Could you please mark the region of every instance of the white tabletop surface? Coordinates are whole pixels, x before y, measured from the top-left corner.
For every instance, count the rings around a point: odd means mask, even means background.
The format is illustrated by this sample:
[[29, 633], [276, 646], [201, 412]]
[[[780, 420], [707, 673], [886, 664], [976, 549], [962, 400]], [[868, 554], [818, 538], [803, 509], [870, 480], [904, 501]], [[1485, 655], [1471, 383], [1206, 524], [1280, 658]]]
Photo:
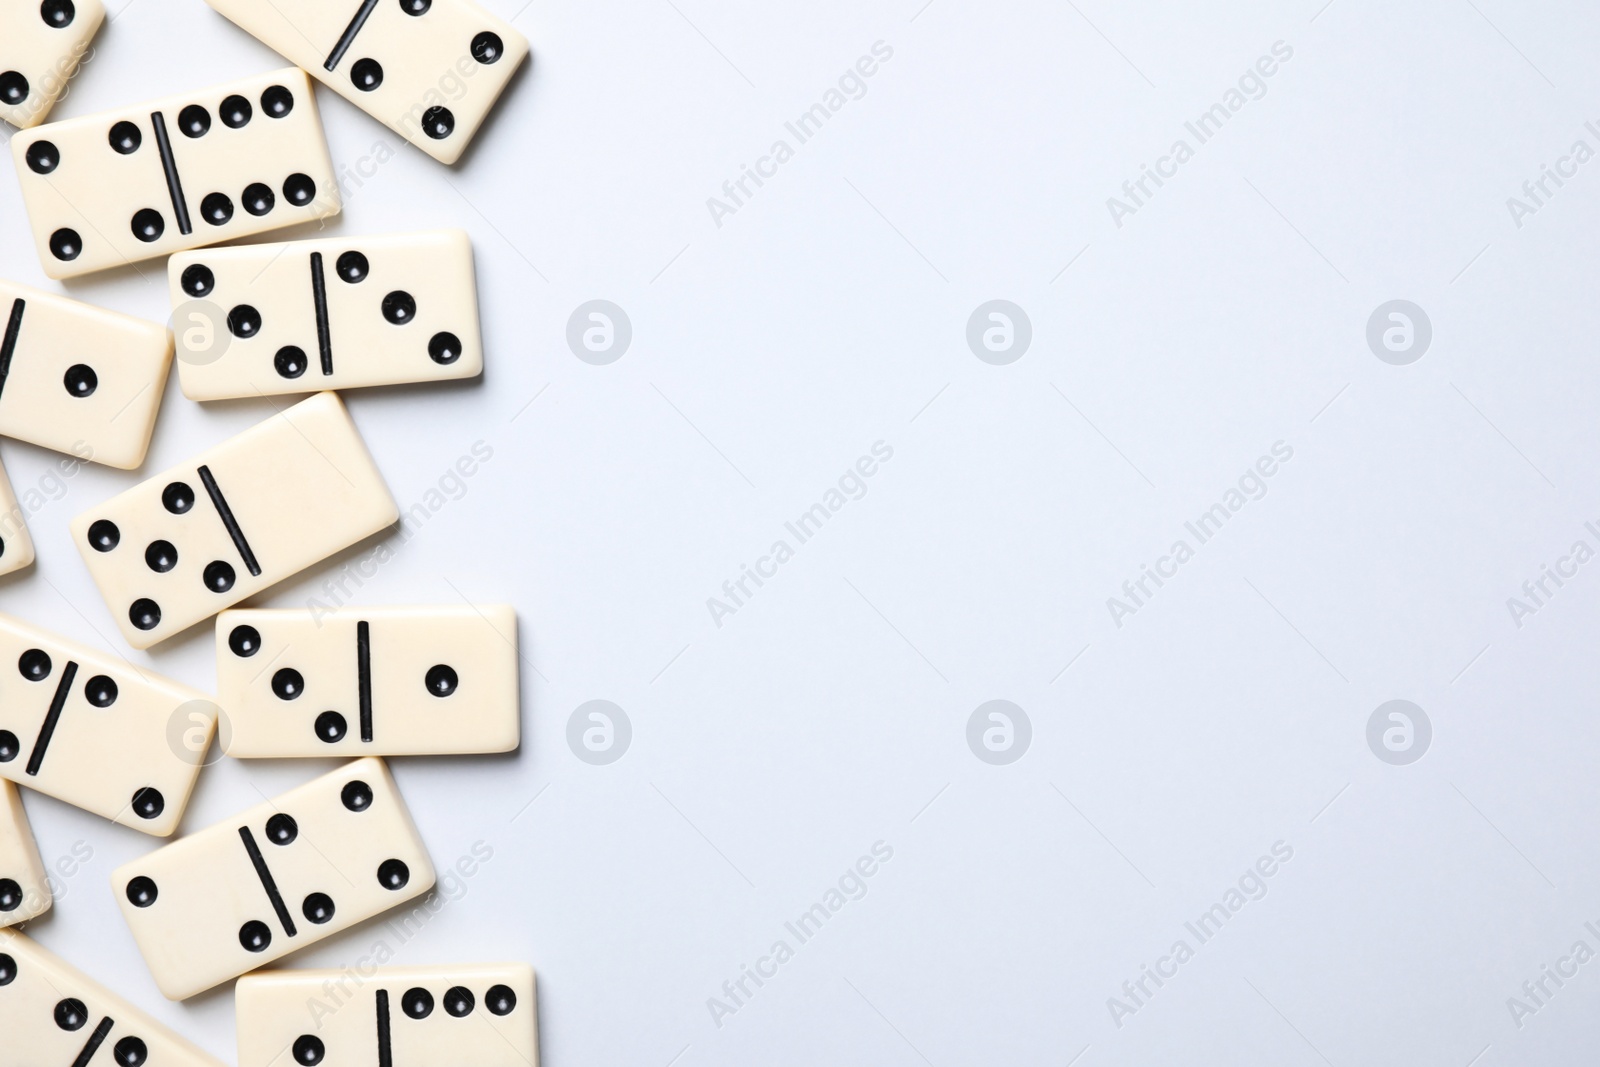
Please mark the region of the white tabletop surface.
[[[1599, 123], [1600, 20], [1576, 2], [924, 3], [487, 0], [531, 37], [535, 54], [462, 166], [444, 169], [325, 89], [319, 94], [334, 160], [356, 177], [335, 235], [461, 226], [475, 241], [489, 370], [479, 384], [356, 391], [346, 400], [399, 502], [428, 516], [373, 569], [374, 542], [273, 589], [259, 605], [302, 606], [343, 573], [351, 604], [511, 601], [521, 616], [525, 745], [514, 757], [397, 760], [394, 771], [438, 865], [493, 850], [412, 940], [372, 922], [291, 959], [292, 965], [353, 966], [386, 941], [398, 964], [519, 958], [536, 966], [546, 1066], [788, 1064], [1561, 1064], [1584, 1062], [1600, 1034], [1600, 964], [1563, 963], [1579, 940], [1600, 952], [1600, 821], [1594, 816], [1600, 563], [1563, 563], [1577, 541], [1600, 550], [1595, 279], [1600, 203]], [[47, 860], [93, 850], [35, 936], [232, 1063], [231, 993], [170, 1005], [155, 991], [108, 889], [110, 870], [156, 843], [32, 793], [26, 803]], [[0, 583], [0, 608], [207, 688], [214, 678], [209, 626], [141, 655], [124, 648], [66, 533], [70, 519], [142, 477], [97, 467], [56, 482], [53, 454], [7, 440], [0, 453], [20, 494], [37, 488], [37, 568]], [[57, 117], [80, 115], [270, 69], [281, 61], [197, 0], [112, 0], [118, 11]], [[0, 274], [159, 321], [169, 310], [159, 263], [55, 286], [38, 269], [9, 160], [0, 179]], [[189, 403], [172, 382], [144, 474], [154, 473], [260, 420], [269, 403]], [[318, 763], [223, 761], [205, 771], [184, 827], [196, 829], [316, 775]], [[631, 339], [597, 356], [580, 343], [593, 300], [623, 308]], [[579, 758], [595, 700], [620, 706], [609, 764]], [[819, 903], [829, 918], [804, 942], [786, 927]], [[1216, 504], [1227, 521], [1204, 541], [1186, 526]], [[493, 452], [468, 479], [451, 472], [475, 447]], [[1224, 916], [1204, 939], [1188, 927], [1217, 904]], [[1546, 564], [1570, 575], [1528, 599]], [[820, 503], [809, 537], [786, 527]], [[818, 104], [807, 138], [789, 128]]]

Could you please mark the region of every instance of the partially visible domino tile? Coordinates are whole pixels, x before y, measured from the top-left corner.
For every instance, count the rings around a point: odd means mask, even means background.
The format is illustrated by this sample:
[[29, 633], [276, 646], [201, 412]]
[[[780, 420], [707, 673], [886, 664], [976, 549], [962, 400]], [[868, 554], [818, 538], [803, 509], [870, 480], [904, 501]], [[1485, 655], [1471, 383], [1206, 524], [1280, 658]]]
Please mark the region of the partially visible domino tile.
[[239, 1067], [294, 1067], [298, 1065], [426, 1067], [449, 1064], [470, 1064], [474, 1067], [539, 1067], [535, 972], [523, 963], [376, 968], [353, 979], [350, 970], [291, 970], [263, 972], [240, 979], [235, 989]]
[[449, 165], [460, 157], [530, 49], [524, 35], [471, 0], [214, 0], [206, 0], [216, 10], [434, 158]]
[[71, 528], [76, 543], [122, 634], [136, 648], [147, 648], [395, 523], [399, 511], [340, 399], [333, 393], [320, 393], [289, 408], [195, 458], [150, 479], [75, 518]]
[[369, 758], [352, 762], [276, 798], [159, 849], [114, 871], [112, 880], [118, 902], [159, 989], [172, 1000], [184, 999], [287, 955], [429, 891], [436, 873], [397, 788], [381, 760]]
[[41, 264], [50, 278], [67, 278], [337, 215], [342, 205], [310, 81], [303, 71], [287, 69], [91, 116], [48, 124], [19, 133], [11, 140], [18, 178]]
[[0, 279], [0, 434], [123, 469], [136, 469], [144, 460], [166, 383], [172, 352], [172, 337], [165, 326], [125, 316]]
[[32, 127], [44, 121], [52, 107], [61, 98], [106, 16], [102, 0], [0, 0], [0, 119], [20, 128]]
[[24, 935], [8, 930], [0, 931], [0, 1057], [6, 1067], [224, 1067], [221, 1063]]
[[509, 605], [345, 608], [333, 614], [299, 609], [224, 611], [217, 622], [217, 690], [232, 727], [225, 752], [235, 758], [490, 753], [514, 750], [520, 742], [519, 686], [516, 615]]
[[0, 615], [0, 777], [49, 795], [123, 825], [157, 836], [169, 836], [177, 827], [205, 757], [218, 715], [218, 707], [206, 694], [109, 655], [8, 616]]
[[16, 788], [10, 782], [0, 781], [0, 927], [22, 923], [43, 913], [51, 907], [53, 895], [37, 846]]
[[[471, 242], [463, 231], [452, 230], [373, 237], [365, 236], [213, 249], [178, 254], [169, 261], [169, 286], [178, 321], [179, 374], [185, 396], [205, 400], [477, 377], [483, 366]], [[186, 329], [184, 305], [196, 299], [213, 306], [203, 316], [225, 318]]]
[[28, 566], [35, 561], [35, 549], [24, 518], [23, 510], [19, 505], [4, 467], [0, 465], [0, 575], [12, 573]]

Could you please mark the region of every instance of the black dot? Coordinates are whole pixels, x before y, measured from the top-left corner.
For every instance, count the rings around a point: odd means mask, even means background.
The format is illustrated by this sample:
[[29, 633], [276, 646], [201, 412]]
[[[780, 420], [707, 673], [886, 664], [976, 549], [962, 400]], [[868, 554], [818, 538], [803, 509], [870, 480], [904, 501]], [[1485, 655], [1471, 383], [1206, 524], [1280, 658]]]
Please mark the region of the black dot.
[[176, 566], [178, 559], [176, 547], [169, 541], [159, 539], [149, 544], [145, 552], [145, 562], [152, 571], [159, 573], [165, 573], [170, 571]]
[[471, 1013], [475, 1005], [475, 999], [470, 990], [462, 986], [454, 986], [447, 990], [443, 999], [445, 1011], [452, 1017], [461, 1018]]
[[12, 70], [7, 70], [0, 74], [0, 103], [15, 106], [21, 105], [28, 98], [30, 87], [27, 78], [19, 72]]
[[239, 305], [231, 309], [227, 317], [228, 327], [233, 336], [242, 339], [248, 339], [255, 336], [261, 328], [262, 319], [258, 310], [249, 305]]
[[221, 594], [229, 591], [235, 583], [236, 577], [235, 569], [225, 561], [216, 560], [206, 565], [203, 572], [203, 583], [206, 588], [215, 593]]
[[152, 787], [143, 787], [135, 791], [132, 798], [132, 807], [135, 814], [142, 819], [151, 820], [160, 816], [164, 809], [165, 804], [163, 795], [160, 791]]
[[116, 548], [120, 540], [120, 530], [111, 520], [100, 519], [91, 524], [88, 530], [88, 537], [91, 547], [98, 552], [108, 552]]
[[238, 95], [229, 95], [222, 103], [219, 110], [219, 115], [225, 125], [232, 129], [241, 128], [249, 123], [253, 116], [253, 107], [247, 99]]
[[0, 986], [8, 985], [16, 978], [18, 970], [14, 958], [7, 954], [0, 953]]
[[151, 243], [159, 239], [164, 232], [164, 221], [160, 213], [154, 209], [146, 208], [138, 211], [132, 217], [130, 227], [135, 237], [142, 242]]
[[399, 0], [401, 8], [405, 13], [414, 17], [425, 14], [431, 7], [432, 0]]
[[340, 741], [347, 735], [347, 721], [340, 713], [331, 710], [320, 713], [314, 723], [314, 733], [320, 741], [331, 744]]
[[499, 1016], [509, 1015], [515, 1008], [517, 1002], [515, 993], [507, 985], [497, 984], [489, 989], [485, 995], [485, 1005], [492, 1014]]
[[158, 889], [155, 881], [147, 876], [140, 875], [131, 879], [125, 890], [126, 899], [134, 906], [138, 908], [146, 908], [154, 904], [158, 897]]
[[34, 143], [26, 150], [25, 159], [30, 169], [37, 174], [48, 174], [52, 172], [60, 165], [60, 153], [56, 146], [50, 141], [42, 140]]
[[286, 117], [294, 108], [294, 98], [292, 92], [284, 86], [274, 85], [264, 91], [261, 98], [263, 112], [270, 118], [279, 119]]
[[129, 617], [132, 624], [139, 630], [146, 631], [153, 629], [160, 623], [161, 613], [159, 605], [153, 600], [149, 598], [139, 598], [133, 602], [129, 609]]
[[109, 132], [108, 141], [111, 147], [117, 154], [128, 155], [137, 151], [142, 146], [142, 131], [136, 124], [130, 121], [123, 120], [114, 124]]
[[416, 303], [413, 297], [404, 291], [397, 290], [388, 294], [383, 298], [381, 306], [384, 318], [393, 325], [405, 325], [414, 319], [416, 312]]
[[435, 363], [442, 365], [448, 365], [458, 360], [462, 353], [463, 347], [459, 337], [448, 331], [437, 333], [431, 338], [428, 347], [428, 354]]
[[497, 62], [505, 52], [503, 42], [499, 35], [489, 31], [484, 31], [475, 36], [471, 44], [471, 54], [480, 64], [491, 65]]
[[242, 203], [246, 211], [253, 216], [263, 216], [271, 212], [275, 205], [276, 197], [270, 187], [261, 183], [252, 183], [245, 188], [242, 195]]
[[207, 223], [214, 226], [220, 226], [231, 220], [234, 212], [234, 206], [230, 198], [223, 193], [213, 192], [203, 198], [201, 206], [201, 215]]
[[289, 176], [284, 182], [283, 191], [286, 201], [295, 206], [304, 206], [312, 202], [316, 194], [316, 185], [312, 178], [302, 173], [296, 173]]
[[0, 730], [0, 762], [9, 762], [15, 759], [20, 753], [20, 744], [16, 735], [8, 730]]
[[372, 92], [381, 86], [384, 76], [383, 68], [377, 61], [370, 58], [359, 59], [351, 68], [351, 81], [357, 89], [364, 92]]
[[42, 0], [40, 11], [42, 19], [48, 27], [58, 29], [70, 26], [75, 17], [75, 7], [72, 0]]
[[195, 495], [191, 487], [186, 482], [176, 481], [165, 486], [162, 495], [162, 502], [165, 509], [171, 514], [184, 514], [192, 508], [195, 502]]
[[24, 895], [20, 885], [15, 881], [9, 878], [0, 878], [0, 912], [8, 912], [15, 911], [23, 903]]
[[272, 937], [270, 929], [262, 922], [258, 920], [251, 920], [240, 926], [239, 939], [242, 946], [248, 952], [257, 953], [265, 951], [270, 945]]
[[370, 264], [367, 257], [359, 251], [348, 251], [340, 255], [336, 263], [336, 271], [339, 278], [347, 283], [354, 284], [361, 282], [368, 276]]
[[81, 238], [77, 232], [70, 228], [59, 228], [52, 234], [49, 245], [52, 253], [57, 259], [64, 261], [73, 261], [82, 253], [82, 243]]
[[186, 136], [192, 139], [202, 137], [209, 131], [211, 124], [211, 118], [209, 112], [202, 106], [195, 104], [183, 108], [179, 116], [178, 123], [180, 131]]
[[331, 897], [324, 893], [317, 892], [308, 895], [303, 902], [302, 912], [307, 921], [319, 925], [327, 923], [335, 916], [335, 904]]
[[436, 697], [447, 697], [453, 694], [457, 687], [459, 679], [456, 671], [448, 665], [439, 664], [430, 668], [425, 675], [425, 687], [428, 693]]
[[81, 1029], [88, 1020], [87, 1008], [82, 1001], [75, 998], [64, 998], [55, 1005], [53, 1014], [55, 1023], [60, 1029], [71, 1032]]
[[86, 364], [75, 364], [66, 371], [63, 380], [64, 386], [69, 395], [75, 398], [84, 398], [92, 395], [97, 387], [98, 379], [94, 370]]
[[41, 649], [30, 648], [19, 657], [18, 664], [19, 672], [24, 679], [33, 682], [43, 681], [49, 676], [52, 670], [52, 661], [49, 655]]
[[145, 1042], [138, 1037], [128, 1036], [118, 1041], [114, 1047], [113, 1054], [113, 1061], [120, 1067], [142, 1067], [146, 1062], [148, 1053]]
[[409, 868], [404, 862], [398, 859], [391, 858], [380, 864], [377, 874], [379, 883], [382, 887], [391, 891], [397, 891], [405, 887], [409, 880]]
[[291, 815], [283, 813], [277, 813], [270, 818], [266, 825], [266, 834], [269, 841], [277, 846], [285, 846], [293, 842], [298, 837], [298, 825]]
[[293, 1042], [292, 1051], [295, 1062], [303, 1067], [315, 1067], [322, 1062], [325, 1052], [325, 1047], [321, 1040], [311, 1035], [302, 1035]]
[[116, 701], [119, 691], [116, 682], [107, 675], [95, 675], [85, 684], [84, 693], [85, 697], [91, 705], [97, 708], [107, 708]]
[[450, 136], [454, 129], [455, 121], [453, 113], [447, 108], [440, 106], [434, 106], [425, 112], [422, 119], [422, 126], [425, 133], [431, 138], [437, 140], [442, 140]]
[[194, 264], [185, 269], [181, 277], [181, 287], [186, 294], [195, 298], [201, 298], [208, 295], [213, 291], [215, 284], [214, 272], [209, 268], [201, 264]]
[[231, 651], [240, 658], [247, 658], [256, 654], [261, 649], [261, 637], [259, 631], [253, 626], [243, 624], [233, 628], [229, 635], [228, 642]]
[[297, 346], [285, 346], [276, 353], [274, 360], [274, 368], [281, 377], [288, 379], [298, 378], [304, 374], [308, 366], [308, 359], [305, 351]]
[[302, 694], [304, 689], [304, 680], [300, 672], [292, 668], [282, 668], [275, 672], [271, 681], [271, 687], [275, 695], [281, 700], [293, 700]]
[[341, 792], [341, 800], [345, 807], [352, 812], [361, 812], [370, 807], [374, 799], [371, 787], [362, 780], [353, 780], [345, 785]]
[[427, 990], [420, 987], [413, 987], [404, 993], [401, 1000], [402, 1008], [408, 1017], [419, 1020], [423, 1019], [432, 1013], [434, 1006], [434, 998]]

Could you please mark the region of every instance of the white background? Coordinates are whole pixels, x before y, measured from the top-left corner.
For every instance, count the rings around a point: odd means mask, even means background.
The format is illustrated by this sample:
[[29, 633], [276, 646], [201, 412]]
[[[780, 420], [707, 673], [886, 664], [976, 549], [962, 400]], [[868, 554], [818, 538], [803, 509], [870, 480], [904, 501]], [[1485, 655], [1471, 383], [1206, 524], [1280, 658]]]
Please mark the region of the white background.
[[[494, 455], [357, 593], [357, 603], [513, 601], [522, 621], [525, 746], [513, 757], [396, 760], [396, 775], [441, 868], [483, 841], [494, 855], [395, 960], [407, 964], [517, 957], [537, 967], [545, 1064], [597, 1064], [1562, 1064], [1587, 1062], [1600, 1032], [1600, 963], [1590, 963], [1518, 1028], [1506, 1003], [1600, 919], [1594, 784], [1600, 564], [1591, 564], [1518, 628], [1505, 603], [1599, 519], [1594, 298], [1600, 164], [1582, 169], [1519, 229], [1505, 203], [1598, 120], [1600, 22], [1574, 0], [1187, 4], [628, 0], [590, 4], [488, 0], [532, 38], [534, 57], [461, 167], [443, 169], [326, 90], [319, 95], [336, 163], [400, 151], [352, 194], [334, 233], [463, 226], [475, 241], [489, 367], [481, 383], [355, 392], [346, 399], [403, 509], [420, 500], [478, 440]], [[66, 533], [71, 516], [268, 415], [268, 403], [188, 403], [171, 384], [142, 474], [87, 469], [30, 519], [40, 563], [0, 586], [0, 608], [208, 688], [213, 677], [209, 626], [141, 655], [124, 648]], [[110, 870], [156, 843], [32, 794], [26, 798], [47, 862], [86, 842], [94, 856], [33, 934], [231, 1063], [233, 1006], [227, 989], [173, 1006], [156, 993], [108, 890]], [[106, 29], [57, 117], [86, 114], [282, 65], [198, 0], [132, 0]], [[1280, 440], [1294, 457], [1148, 604], [1116, 626], [1105, 603]], [[1145, 206], [1117, 227], [1105, 205], [1280, 40], [1294, 56]], [[894, 450], [866, 487], [720, 628], [706, 606], [879, 440]], [[1120, 1028], [1107, 1005], [1280, 840], [1294, 858]], [[879, 840], [894, 858], [720, 1027], [707, 1005]], [[894, 55], [743, 207], [717, 225], [706, 205], [881, 40]], [[222, 763], [205, 772], [184, 826], [193, 830], [314, 776], [316, 763]], [[1388, 699], [1413, 700], [1433, 722], [1432, 749], [1409, 767], [1381, 762], [1366, 745], [1367, 718]], [[979, 361], [965, 342], [968, 316], [996, 297], [1016, 302], [1032, 320], [1032, 347], [1006, 367]], [[1414, 300], [1433, 321], [1432, 348], [1408, 367], [1379, 361], [1364, 338], [1375, 307]], [[1015, 701], [1032, 721], [1031, 746], [1006, 767], [981, 762], [967, 746], [967, 719], [990, 699]], [[66, 285], [70, 295], [156, 320], [167, 316], [163, 269], [155, 263]], [[568, 316], [597, 297], [626, 309], [634, 340], [617, 362], [595, 367], [568, 350]], [[567, 746], [568, 716], [594, 698], [625, 708], [634, 739], [617, 763], [590, 766]], [[9, 165], [0, 181], [0, 275], [43, 285]], [[391, 935], [371, 923], [291, 959], [294, 965], [347, 965]], [[372, 544], [271, 591], [262, 605], [299, 606]], [[7, 441], [0, 452], [20, 494], [53, 469], [54, 455]]]

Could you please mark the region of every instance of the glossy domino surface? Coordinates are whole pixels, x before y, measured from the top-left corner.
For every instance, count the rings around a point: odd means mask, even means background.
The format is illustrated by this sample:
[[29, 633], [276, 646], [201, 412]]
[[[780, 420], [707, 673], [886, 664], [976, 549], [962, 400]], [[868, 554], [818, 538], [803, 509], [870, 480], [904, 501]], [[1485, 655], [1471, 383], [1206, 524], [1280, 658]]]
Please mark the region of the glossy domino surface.
[[24, 935], [0, 929], [0, 1062], [9, 1067], [224, 1067], [221, 1063]]
[[135, 648], [146, 648], [391, 525], [398, 517], [397, 506], [337, 395], [324, 392], [300, 402], [184, 464], [176, 466], [78, 516], [72, 523], [73, 538], [123, 635]]
[[112, 879], [115, 896], [159, 989], [171, 999], [184, 999], [280, 958], [426, 893], [435, 883], [435, 870], [390, 774], [380, 759], [355, 760], [298, 788], [166, 846], [114, 871]]
[[41, 265], [50, 278], [68, 278], [336, 215], [342, 206], [310, 81], [300, 69], [284, 69], [218, 86], [25, 130], [11, 139], [16, 171]]
[[410, 755], [507, 752], [520, 742], [519, 681], [516, 616], [510, 605], [461, 605], [367, 608], [352, 605], [331, 613], [312, 610], [238, 610], [222, 613], [217, 622], [217, 689], [232, 724], [226, 752], [235, 757]]
[[122, 315], [0, 279], [0, 434], [122, 469], [135, 469], [143, 463], [165, 387], [172, 356], [172, 337], [165, 326]]
[[298, 970], [265, 972], [240, 979], [235, 992], [239, 1067], [290, 1067], [301, 1064], [430, 1067], [447, 1064], [470, 1064], [474, 1067], [539, 1067], [535, 972], [526, 964], [468, 964], [436, 966], [379, 968], [354, 980], [346, 970]]

